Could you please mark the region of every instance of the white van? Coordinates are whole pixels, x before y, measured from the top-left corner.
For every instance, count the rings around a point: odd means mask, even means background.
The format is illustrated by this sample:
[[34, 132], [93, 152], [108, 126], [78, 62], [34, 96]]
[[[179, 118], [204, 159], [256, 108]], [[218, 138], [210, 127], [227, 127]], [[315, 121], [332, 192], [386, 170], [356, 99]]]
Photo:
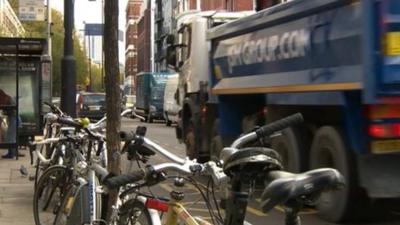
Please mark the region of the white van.
[[169, 76], [165, 87], [164, 96], [164, 107], [163, 105], [164, 115], [165, 121], [167, 126], [169, 126], [173, 123], [176, 123], [178, 118], [178, 114], [180, 109], [180, 105], [177, 102], [175, 96], [178, 86], [179, 76], [178, 74], [174, 74]]

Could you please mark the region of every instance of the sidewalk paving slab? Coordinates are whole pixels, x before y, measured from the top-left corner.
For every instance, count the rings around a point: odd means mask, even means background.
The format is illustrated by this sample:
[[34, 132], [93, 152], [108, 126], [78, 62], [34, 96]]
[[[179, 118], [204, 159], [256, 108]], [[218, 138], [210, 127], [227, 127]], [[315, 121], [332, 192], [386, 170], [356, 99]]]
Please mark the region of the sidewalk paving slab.
[[[33, 182], [27, 178], [35, 172], [34, 167], [30, 165], [30, 160], [28, 152], [22, 149], [21, 153], [25, 154], [25, 157], [21, 157], [17, 160], [13, 159], [4, 159], [0, 158], [0, 225], [34, 225], [32, 205], [33, 197]], [[21, 165], [27, 168], [29, 175], [27, 176], [21, 176], [20, 169]], [[0, 155], [6, 154], [6, 150], [0, 149]]]

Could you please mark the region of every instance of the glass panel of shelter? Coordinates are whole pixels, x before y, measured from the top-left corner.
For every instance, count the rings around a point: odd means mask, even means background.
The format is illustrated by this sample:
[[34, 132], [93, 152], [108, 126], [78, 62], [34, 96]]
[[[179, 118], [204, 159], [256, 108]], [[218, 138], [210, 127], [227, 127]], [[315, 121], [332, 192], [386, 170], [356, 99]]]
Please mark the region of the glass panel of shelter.
[[[17, 123], [18, 119], [17, 92], [18, 88], [17, 59], [15, 55], [1, 54], [0, 52], [0, 148], [15, 148], [17, 143]], [[10, 46], [11, 49], [14, 46]]]

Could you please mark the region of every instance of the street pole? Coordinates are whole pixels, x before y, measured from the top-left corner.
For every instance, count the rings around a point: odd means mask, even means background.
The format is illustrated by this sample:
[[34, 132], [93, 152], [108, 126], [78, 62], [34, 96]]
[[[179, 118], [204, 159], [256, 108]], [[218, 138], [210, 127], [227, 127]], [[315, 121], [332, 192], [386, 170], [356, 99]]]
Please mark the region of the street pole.
[[151, 62], [150, 67], [151, 72], [155, 72], [155, 67], [154, 69], [155, 64], [155, 60], [154, 51], [155, 53], [154, 46], [154, 42], [155, 42], [154, 38], [155, 30], [154, 32], [155, 14], [155, 0], [150, 0], [150, 64]]
[[92, 91], [92, 73], [91, 69], [92, 65], [91, 52], [92, 51], [91, 48], [91, 37], [92, 36], [88, 35], [88, 39], [89, 47], [88, 52], [89, 50], [89, 86], [88, 91]]
[[101, 85], [103, 92], [104, 90], [104, 0], [102, 0], [102, 3], [101, 18], [102, 16], [101, 21], [103, 28], [103, 32], [101, 37], [102, 41], [101, 58]]
[[72, 117], [76, 117], [76, 74], [75, 61], [73, 47], [73, 41], [72, 34], [73, 36], [74, 16], [74, 0], [64, 0], [64, 27], [65, 31], [64, 44], [64, 55], [61, 62], [62, 66], [61, 95], [61, 109]]
[[47, 0], [47, 43], [48, 41], [47, 56], [48, 54], [51, 59], [52, 53], [52, 47], [51, 30], [52, 22], [51, 13], [51, 9], [50, 0]]
[[[46, 72], [43, 73], [43, 88], [41, 96], [43, 101], [47, 101], [51, 102], [53, 94], [52, 93], [52, 79], [53, 81], [52, 74], [52, 50], [51, 29], [52, 24], [51, 13], [51, 9], [50, 0], [47, 0], [47, 32], [46, 36], [47, 40], [47, 49], [45, 53], [43, 54], [42, 59], [41, 58], [43, 65], [42, 70]], [[44, 112], [46, 112], [45, 107], [43, 111]]]

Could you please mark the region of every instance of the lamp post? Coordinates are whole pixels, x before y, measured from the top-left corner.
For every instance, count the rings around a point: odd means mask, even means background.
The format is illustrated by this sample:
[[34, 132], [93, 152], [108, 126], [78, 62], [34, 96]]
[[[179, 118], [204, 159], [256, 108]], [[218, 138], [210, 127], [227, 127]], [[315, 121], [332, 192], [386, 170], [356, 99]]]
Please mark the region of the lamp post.
[[76, 77], [75, 58], [73, 54], [73, 39], [74, 13], [74, 0], [64, 0], [64, 27], [65, 31], [64, 44], [64, 55], [61, 62], [62, 66], [61, 101], [61, 106], [62, 110], [74, 118], [76, 115]]

